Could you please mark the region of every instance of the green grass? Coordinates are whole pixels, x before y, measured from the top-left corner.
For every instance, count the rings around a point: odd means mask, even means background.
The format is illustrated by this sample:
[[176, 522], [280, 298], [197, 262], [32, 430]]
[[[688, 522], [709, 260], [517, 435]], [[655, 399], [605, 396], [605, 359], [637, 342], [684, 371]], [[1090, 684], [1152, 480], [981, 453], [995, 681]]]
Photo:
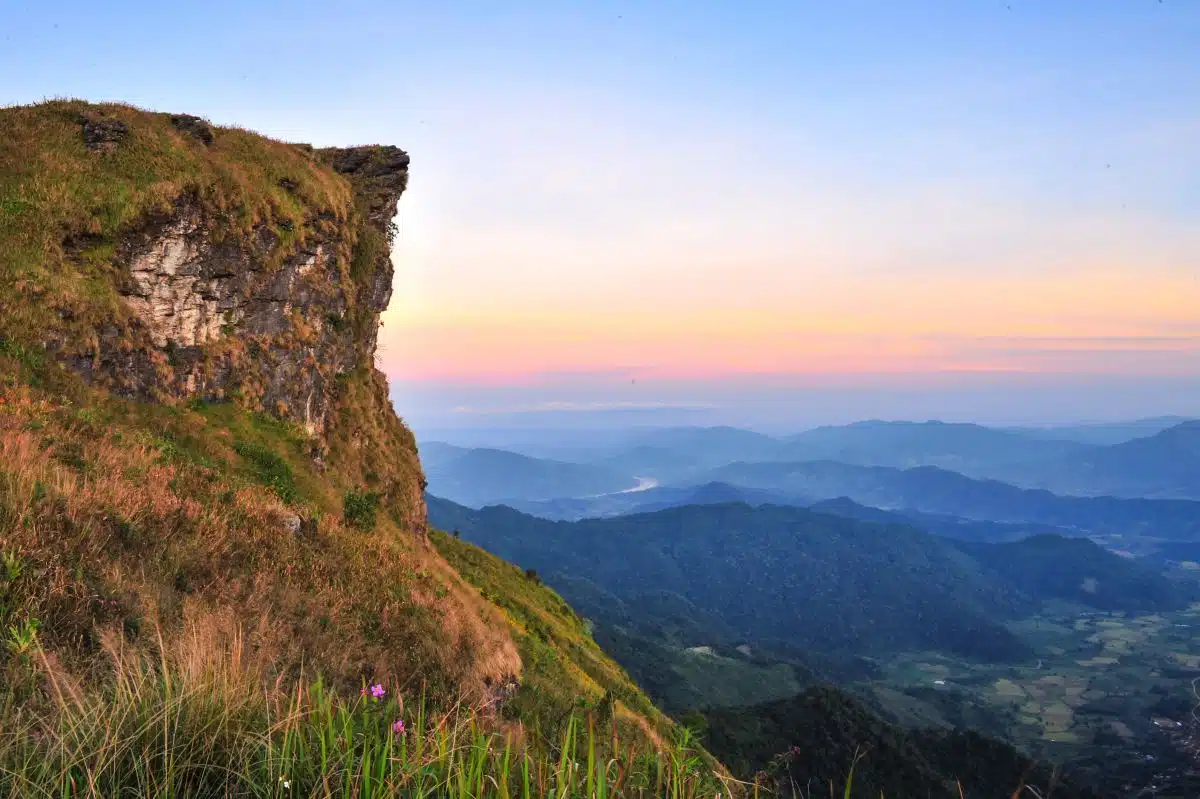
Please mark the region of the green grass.
[[345, 493], [343, 499], [343, 519], [352, 527], [363, 530], [373, 530], [376, 524], [376, 513], [380, 498], [379, 494], [374, 491], [368, 491], [350, 490]]
[[526, 719], [536, 719], [545, 729], [560, 725], [564, 706], [597, 709], [613, 700], [649, 721], [658, 735], [670, 736], [673, 725], [592, 638], [586, 623], [558, 594], [538, 580], [530, 579], [525, 571], [459, 539], [439, 531], [431, 533], [431, 540], [451, 565], [486, 598], [503, 609], [511, 626], [526, 669], [526, 684], [520, 688], [511, 706]]
[[0, 353], [31, 369], [39, 369], [44, 361], [44, 356], [40, 351], [31, 348], [13, 339], [0, 337]]
[[503, 733], [486, 714], [457, 708], [436, 712], [425, 702], [394, 696], [388, 685], [377, 699], [364, 683], [362, 696], [338, 696], [318, 680], [278, 693], [258, 682], [262, 675], [238, 667], [238, 647], [216, 652], [209, 641], [197, 637], [194, 643], [204, 649], [149, 656], [132, 653], [110, 639], [112, 679], [99, 688], [74, 684], [39, 650], [29, 666], [43, 688], [35, 711], [17, 710], [0, 687], [0, 796], [180, 797], [185, 796], [266, 797], [563, 797], [593, 798], [657, 796], [687, 799], [728, 795], [733, 785], [714, 780], [685, 731], [662, 752], [621, 741], [615, 724], [602, 724], [593, 713], [572, 715], [556, 738], [527, 737], [523, 742]]
[[250, 463], [257, 478], [268, 487], [285, 503], [293, 503], [300, 497], [291, 468], [285, 460], [273, 450], [263, 445], [252, 442], [239, 441], [235, 445], [235, 451]]

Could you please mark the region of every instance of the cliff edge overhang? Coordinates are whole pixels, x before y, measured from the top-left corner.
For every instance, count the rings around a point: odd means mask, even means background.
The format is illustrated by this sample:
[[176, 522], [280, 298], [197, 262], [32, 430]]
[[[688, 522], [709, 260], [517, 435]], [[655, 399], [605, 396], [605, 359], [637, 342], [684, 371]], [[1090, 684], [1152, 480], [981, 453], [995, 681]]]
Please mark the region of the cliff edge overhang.
[[152, 401], [229, 400], [303, 425], [319, 446], [326, 436], [340, 380], [355, 370], [373, 370], [379, 316], [390, 301], [393, 271], [390, 255], [397, 202], [407, 186], [409, 155], [395, 146], [320, 148], [275, 141], [237, 128], [220, 128], [192, 115], [151, 113], [125, 106], [64, 101], [0, 110], [14, 135], [0, 145], [0, 234], [20, 232], [7, 240], [0, 275], [12, 290], [0, 293], [0, 337], [42, 350], [87, 381], [123, 396]]

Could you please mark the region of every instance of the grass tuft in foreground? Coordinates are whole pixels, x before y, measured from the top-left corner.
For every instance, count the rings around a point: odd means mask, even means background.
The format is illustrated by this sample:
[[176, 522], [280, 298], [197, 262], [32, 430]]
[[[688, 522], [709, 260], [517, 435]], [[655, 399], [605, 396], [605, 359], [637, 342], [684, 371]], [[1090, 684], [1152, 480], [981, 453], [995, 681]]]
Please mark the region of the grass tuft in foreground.
[[24, 658], [36, 699], [16, 706], [12, 694], [0, 687], [0, 796], [279, 797], [617, 797], [630, 796], [708, 797], [731, 794], [707, 770], [687, 733], [661, 751], [622, 743], [615, 728], [592, 715], [572, 717], [559, 738], [544, 741], [535, 731], [508, 729], [490, 709], [432, 711], [422, 701], [407, 701], [384, 684], [364, 684], [360, 696], [339, 697], [318, 679], [283, 688], [254, 665], [241, 637], [194, 629], [190, 636], [159, 648], [154, 656], [130, 647], [117, 632], [102, 636], [108, 673], [84, 685], [65, 672], [52, 655], [34, 646]]

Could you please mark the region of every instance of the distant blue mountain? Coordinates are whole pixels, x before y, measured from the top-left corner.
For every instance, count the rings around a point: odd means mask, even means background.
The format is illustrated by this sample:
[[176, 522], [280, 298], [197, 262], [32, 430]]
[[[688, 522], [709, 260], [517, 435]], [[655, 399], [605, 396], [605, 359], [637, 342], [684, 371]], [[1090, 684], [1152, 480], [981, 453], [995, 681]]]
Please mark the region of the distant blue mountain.
[[1015, 432], [966, 423], [883, 421], [872, 420], [841, 426], [822, 427], [789, 437], [776, 460], [830, 460], [857, 465], [908, 468], [919, 466], [933, 466], [976, 475], [1002, 465], [1059, 458], [1089, 449], [1088, 445], [1070, 441], [1034, 438]]
[[1109, 446], [1140, 438], [1154, 435], [1166, 429], [1195, 419], [1190, 417], [1176, 416], [1162, 416], [1128, 421], [1110, 422], [1068, 425], [1053, 425], [1034, 427], [1021, 427], [1003, 428], [1028, 437], [1043, 439], [1053, 439], [1097, 446]]
[[465, 505], [476, 507], [513, 500], [540, 500], [566, 496], [587, 496], [619, 491], [632, 487], [636, 482], [632, 477], [600, 466], [541, 459], [502, 450], [481, 448], [469, 449], [436, 443], [419, 447], [430, 491]]
[[[857, 467], [907, 469], [930, 467], [980, 480], [995, 480], [1025, 489], [1043, 489], [1067, 496], [1200, 500], [1200, 422], [1184, 422], [1142, 437], [1104, 446], [1043, 437], [1025, 430], [998, 430], [968, 423], [867, 421], [844, 426], [819, 428], [782, 439], [732, 427], [684, 427], [625, 431], [611, 434], [603, 448], [575, 449], [565, 440], [557, 445], [575, 459], [541, 458], [494, 448], [468, 448], [440, 442], [421, 443], [421, 456], [433, 491], [473, 506], [505, 502], [551, 518], [579, 518], [627, 513], [641, 506], [665, 508], [690, 501], [664, 489], [713, 482], [778, 492], [776, 497], [739, 497], [754, 504], [766, 501], [793, 504], [837, 496], [832, 485], [813, 491], [800, 484], [755, 481], [790, 464], [825, 462]], [[664, 488], [656, 494], [608, 497], [648, 480]], [[877, 487], [865, 496], [846, 494], [873, 506], [895, 502]], [[736, 463], [741, 470], [758, 470], [759, 476], [748, 482], [726, 476]], [[855, 476], [861, 492], [867, 483], [878, 483], [879, 474], [863, 483], [865, 473], [841, 471], [840, 481]], [[1153, 429], [1150, 421], [1130, 425]], [[1002, 489], [993, 486], [989, 493], [999, 497]], [[1020, 520], [1058, 524], [1028, 517]], [[992, 509], [988, 520], [1001, 520]], [[932, 471], [924, 482], [934, 486]], [[942, 484], [953, 478], [936, 477]]]
[[1134, 439], [1106, 447], [1084, 451], [1051, 463], [1036, 479], [1037, 485], [1060, 491], [1125, 496], [1200, 499], [1200, 421], [1187, 421], [1146, 437]]
[[904, 469], [858, 466], [828, 461], [795, 463], [736, 463], [707, 472], [703, 479], [720, 481], [746, 487], [825, 499], [847, 497], [860, 504], [905, 513], [912, 511], [983, 521], [1046, 525], [1079, 532], [1148, 535], [1169, 539], [1192, 540], [1200, 537], [1200, 501], [1063, 496], [1043, 490], [1024, 489], [995, 480], [980, 480], [935, 467]]
[[743, 502], [752, 506], [768, 504], [802, 506], [812, 502], [809, 498], [784, 493], [737, 486], [717, 481], [695, 486], [662, 486], [640, 491], [630, 491], [589, 498], [564, 498], [542, 501], [508, 501], [504, 504], [531, 515], [546, 519], [572, 521], [588, 518], [605, 518], [659, 510], [686, 505], [718, 504], [728, 502]]

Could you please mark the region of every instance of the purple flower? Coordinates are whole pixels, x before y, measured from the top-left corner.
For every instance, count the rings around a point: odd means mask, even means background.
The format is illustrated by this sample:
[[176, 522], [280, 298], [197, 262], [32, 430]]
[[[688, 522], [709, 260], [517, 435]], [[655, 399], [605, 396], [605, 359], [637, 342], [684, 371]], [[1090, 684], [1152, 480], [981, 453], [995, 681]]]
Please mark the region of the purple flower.
[[392, 726], [394, 733], [399, 734], [403, 734], [405, 731], [405, 723], [401, 718], [400, 720], [396, 720]]
[[374, 698], [379, 699], [383, 698], [386, 692], [382, 684], [376, 684], [371, 687], [371, 693]]

